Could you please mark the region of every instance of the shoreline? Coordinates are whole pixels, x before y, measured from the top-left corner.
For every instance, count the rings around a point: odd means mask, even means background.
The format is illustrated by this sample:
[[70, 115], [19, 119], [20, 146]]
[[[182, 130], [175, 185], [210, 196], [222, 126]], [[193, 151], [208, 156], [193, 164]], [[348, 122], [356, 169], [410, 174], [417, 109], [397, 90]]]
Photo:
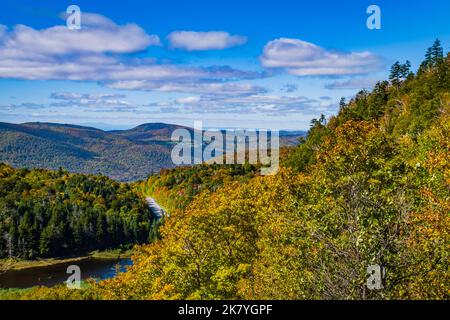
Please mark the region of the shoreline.
[[131, 258], [133, 250], [122, 251], [116, 250], [108, 250], [104, 251], [95, 251], [91, 252], [86, 255], [75, 257], [69, 257], [53, 258], [33, 260], [26, 260], [4, 259], [0, 259], [0, 274], [11, 271], [17, 271], [54, 266], [70, 263], [74, 263], [84, 261], [91, 259], [95, 259], [114, 260], [122, 259]]

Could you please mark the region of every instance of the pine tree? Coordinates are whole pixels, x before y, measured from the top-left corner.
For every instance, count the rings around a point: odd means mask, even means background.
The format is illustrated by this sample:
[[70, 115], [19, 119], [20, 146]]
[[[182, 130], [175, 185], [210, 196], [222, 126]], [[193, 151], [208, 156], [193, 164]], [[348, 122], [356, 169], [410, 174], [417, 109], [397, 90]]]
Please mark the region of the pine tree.
[[436, 65], [443, 60], [444, 56], [443, 52], [443, 48], [439, 39], [436, 39], [433, 45], [428, 50], [425, 56], [425, 62], [429, 63], [434, 66]]
[[392, 66], [390, 72], [389, 80], [394, 86], [398, 86], [399, 82], [400, 84], [401, 72], [401, 65], [399, 61], [396, 61]]
[[402, 82], [408, 78], [408, 77], [411, 73], [411, 65], [410, 61], [406, 61], [406, 63], [402, 64], [398, 61], [394, 63], [394, 64], [391, 68], [389, 79], [394, 86], [399, 87]]
[[407, 60], [405, 64], [401, 65], [401, 67], [400, 74], [402, 79], [407, 79], [408, 77], [411, 73], [411, 64], [409, 60]]
[[422, 63], [419, 69], [419, 73], [428, 72], [433, 68], [440, 64], [440, 63], [444, 61], [444, 55], [443, 48], [439, 39], [436, 39], [432, 46], [428, 49], [425, 55], [425, 59]]
[[347, 105], [345, 97], [343, 97], [340, 99], [339, 106], [339, 110], [342, 111], [346, 106]]

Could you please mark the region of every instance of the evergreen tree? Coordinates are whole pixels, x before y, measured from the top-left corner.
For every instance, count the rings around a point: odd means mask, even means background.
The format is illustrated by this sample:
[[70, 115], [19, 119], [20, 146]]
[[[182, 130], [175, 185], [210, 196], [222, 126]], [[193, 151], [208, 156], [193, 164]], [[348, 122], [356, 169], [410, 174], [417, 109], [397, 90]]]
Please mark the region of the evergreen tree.
[[395, 64], [391, 67], [389, 79], [392, 84], [396, 87], [399, 87], [402, 82], [408, 78], [408, 77], [411, 73], [411, 66], [410, 61], [406, 61], [406, 63], [402, 64], [398, 61], [394, 63]]
[[342, 111], [346, 106], [346, 99], [347, 98], [343, 97], [340, 99], [339, 106], [339, 110]]
[[425, 55], [425, 59], [422, 63], [419, 69], [419, 74], [425, 72], [430, 72], [432, 68], [436, 67], [439, 64], [444, 61], [444, 55], [443, 48], [439, 39], [436, 39], [432, 46], [428, 49]]
[[443, 48], [439, 39], [436, 39], [433, 45], [428, 49], [426, 54], [425, 57], [425, 63], [430, 65], [435, 66], [442, 61], [444, 57]]
[[55, 171], [14, 169], [8, 166], [0, 164], [0, 218], [0, 258], [9, 257], [28, 259], [57, 256], [71, 255], [75, 253], [83, 254], [93, 250], [109, 248], [121, 245], [141, 243], [147, 241], [153, 218], [145, 200], [126, 184], [120, 184], [104, 177], [88, 176], [68, 173], [62, 170]]

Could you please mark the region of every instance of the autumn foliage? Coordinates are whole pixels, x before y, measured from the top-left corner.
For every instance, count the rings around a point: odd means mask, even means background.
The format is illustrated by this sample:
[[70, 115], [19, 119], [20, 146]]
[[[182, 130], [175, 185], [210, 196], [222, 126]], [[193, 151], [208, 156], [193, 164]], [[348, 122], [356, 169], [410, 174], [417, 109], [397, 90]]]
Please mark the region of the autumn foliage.
[[[275, 176], [263, 177], [250, 170], [238, 172], [203, 167], [181, 168], [150, 179], [139, 188], [172, 205], [170, 216], [160, 228], [160, 241], [139, 247], [135, 254], [133, 267], [115, 278], [95, 284], [85, 291], [83, 298], [100, 299], [448, 299], [450, 295], [450, 156], [450, 55], [445, 57], [435, 50], [430, 52], [417, 74], [403, 70], [405, 77], [392, 76], [395, 82], [379, 82], [372, 92], [361, 91], [348, 103], [343, 101], [338, 115], [328, 120], [323, 118], [313, 122], [308, 137], [283, 157], [281, 171]], [[367, 267], [376, 264], [387, 268], [383, 291], [369, 291], [366, 285]], [[52, 290], [60, 295], [67, 289], [61, 287]], [[214, 172], [221, 172], [218, 179]]]

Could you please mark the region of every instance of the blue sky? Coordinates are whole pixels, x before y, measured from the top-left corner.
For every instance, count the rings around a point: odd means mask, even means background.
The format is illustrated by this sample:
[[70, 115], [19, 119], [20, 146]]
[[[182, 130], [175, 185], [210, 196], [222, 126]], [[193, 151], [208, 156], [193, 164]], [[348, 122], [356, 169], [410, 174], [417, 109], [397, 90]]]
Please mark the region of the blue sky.
[[[340, 97], [351, 97], [360, 89], [369, 88], [378, 80], [385, 79], [392, 62], [410, 60], [415, 69], [436, 37], [441, 39], [447, 51], [450, 45], [450, 2], [446, 0], [414, 1], [329, 1], [233, 1], [118, 1], [34, 1], [16, 0], [2, 2], [0, 13], [0, 121], [11, 122], [45, 121], [91, 125], [106, 129], [131, 127], [146, 122], [167, 122], [192, 126], [194, 120], [203, 120], [205, 127], [229, 127], [287, 129], [307, 129], [311, 119], [321, 115], [335, 115]], [[67, 30], [64, 12], [71, 3], [81, 7], [81, 30]], [[381, 30], [368, 30], [366, 8], [373, 3], [381, 8]]]

